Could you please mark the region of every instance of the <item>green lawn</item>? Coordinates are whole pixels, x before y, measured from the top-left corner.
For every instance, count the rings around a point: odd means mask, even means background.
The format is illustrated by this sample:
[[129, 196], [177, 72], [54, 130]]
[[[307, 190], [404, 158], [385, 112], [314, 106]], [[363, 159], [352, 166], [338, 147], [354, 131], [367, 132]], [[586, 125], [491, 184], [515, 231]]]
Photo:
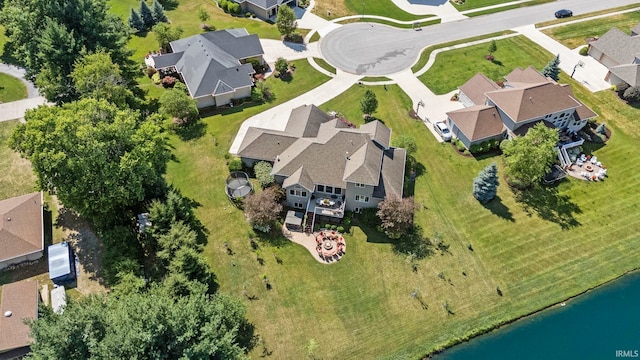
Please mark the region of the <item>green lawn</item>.
[[8, 147], [8, 140], [13, 130], [18, 123], [17, 119], [12, 121], [0, 122], [0, 169], [3, 169], [0, 173], [0, 199], [4, 199], [36, 191], [36, 179], [29, 161], [20, 157], [19, 154]]
[[[435, 62], [431, 68], [418, 78], [424, 83], [436, 94], [444, 94], [456, 89], [478, 72], [482, 72], [493, 80], [500, 80], [517, 66], [525, 67], [531, 65], [541, 70], [553, 57], [547, 52], [542, 50], [534, 43], [523, 36], [517, 36], [497, 41], [497, 49], [494, 62], [488, 61], [483, 57], [488, 54], [489, 43], [485, 43], [444, 52], [438, 54]], [[520, 51], [512, 51], [515, 47]]]
[[392, 18], [402, 21], [408, 21], [426, 18], [434, 15], [414, 15], [406, 12], [399, 8], [390, 0], [324, 0], [322, 1], [317, 1], [315, 6], [312, 11], [319, 16], [329, 20], [341, 17], [353, 15], [362, 15], [364, 10], [364, 14], [382, 16]]
[[321, 67], [329, 72], [334, 74], [336, 73], [336, 69], [335, 67], [331, 65], [322, 58], [314, 58], [314, 61]]
[[23, 82], [19, 79], [9, 75], [0, 72], [0, 103], [10, 102], [27, 98], [27, 89]]
[[614, 12], [621, 11], [629, 9], [634, 9], [639, 7], [638, 3], [627, 5], [619, 7], [607, 9], [595, 12], [577, 15], [567, 18], [555, 19], [540, 23], [536, 24], [536, 28], [545, 27], [551, 25], [560, 24], [565, 22], [574, 21], [580, 19], [588, 18], [599, 15], [608, 14]]
[[572, 49], [582, 45], [586, 45], [585, 39], [589, 37], [599, 37], [603, 35], [611, 28], [615, 27], [629, 34], [632, 27], [636, 25], [640, 22], [640, 10], [627, 13], [615, 15], [607, 17], [550, 28], [543, 30], [544, 33], [552, 37], [566, 46]]
[[[459, 4], [453, 3], [454, 7], [459, 11], [463, 11], [502, 4], [510, 2], [513, 0], [466, 0], [463, 4]], [[530, 6], [553, 1], [555, 0], [532, 0], [515, 6], [515, 7], [519, 7]], [[500, 7], [490, 11], [486, 12], [481, 12], [484, 14], [502, 11], [514, 8], [514, 6], [506, 6], [507, 7]], [[479, 13], [470, 13], [469, 16], [477, 16]]]

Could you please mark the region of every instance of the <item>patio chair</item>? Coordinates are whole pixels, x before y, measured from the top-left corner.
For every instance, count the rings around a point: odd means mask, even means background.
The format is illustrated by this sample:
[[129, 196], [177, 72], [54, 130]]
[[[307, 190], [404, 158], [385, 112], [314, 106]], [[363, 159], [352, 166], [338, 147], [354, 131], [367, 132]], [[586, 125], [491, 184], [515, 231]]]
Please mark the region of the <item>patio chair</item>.
[[590, 161], [591, 161], [592, 164], [596, 164], [597, 162], [597, 157], [595, 156], [593, 156]]

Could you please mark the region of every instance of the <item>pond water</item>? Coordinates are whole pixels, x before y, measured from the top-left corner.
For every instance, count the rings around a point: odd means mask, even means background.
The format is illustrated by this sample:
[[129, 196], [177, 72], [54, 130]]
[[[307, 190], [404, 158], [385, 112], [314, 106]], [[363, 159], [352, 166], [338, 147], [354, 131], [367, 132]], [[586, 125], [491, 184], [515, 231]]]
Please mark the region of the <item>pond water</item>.
[[553, 308], [506, 326], [498, 330], [453, 347], [433, 357], [437, 360], [448, 360], [471, 359], [477, 360], [494, 359], [595, 359], [640, 358], [640, 273], [636, 272], [567, 302], [565, 306]]

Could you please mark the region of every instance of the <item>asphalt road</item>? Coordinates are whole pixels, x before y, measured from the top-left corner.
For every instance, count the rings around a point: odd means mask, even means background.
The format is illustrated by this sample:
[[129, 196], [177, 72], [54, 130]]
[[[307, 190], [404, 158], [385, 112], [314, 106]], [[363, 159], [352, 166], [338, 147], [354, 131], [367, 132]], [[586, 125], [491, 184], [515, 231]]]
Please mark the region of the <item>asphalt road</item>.
[[420, 30], [402, 30], [375, 23], [363, 23], [347, 24], [332, 31], [323, 38], [320, 45], [320, 50], [324, 58], [332, 65], [346, 72], [362, 75], [386, 75], [398, 72], [412, 65], [424, 47], [501, 31], [554, 19], [554, 12], [562, 8], [570, 9], [577, 15], [637, 3], [637, 0], [561, 0], [555, 2], [522, 8], [425, 27]]

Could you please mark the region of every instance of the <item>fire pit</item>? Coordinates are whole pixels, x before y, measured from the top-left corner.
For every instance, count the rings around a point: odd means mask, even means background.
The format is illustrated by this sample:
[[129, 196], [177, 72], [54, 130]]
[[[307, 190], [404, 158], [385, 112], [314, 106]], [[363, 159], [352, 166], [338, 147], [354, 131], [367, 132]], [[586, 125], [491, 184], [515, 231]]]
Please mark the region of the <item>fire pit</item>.
[[327, 240], [329, 239], [325, 240], [324, 240], [322, 245], [325, 250], [330, 250], [334, 248], [334, 242], [331, 240]]

